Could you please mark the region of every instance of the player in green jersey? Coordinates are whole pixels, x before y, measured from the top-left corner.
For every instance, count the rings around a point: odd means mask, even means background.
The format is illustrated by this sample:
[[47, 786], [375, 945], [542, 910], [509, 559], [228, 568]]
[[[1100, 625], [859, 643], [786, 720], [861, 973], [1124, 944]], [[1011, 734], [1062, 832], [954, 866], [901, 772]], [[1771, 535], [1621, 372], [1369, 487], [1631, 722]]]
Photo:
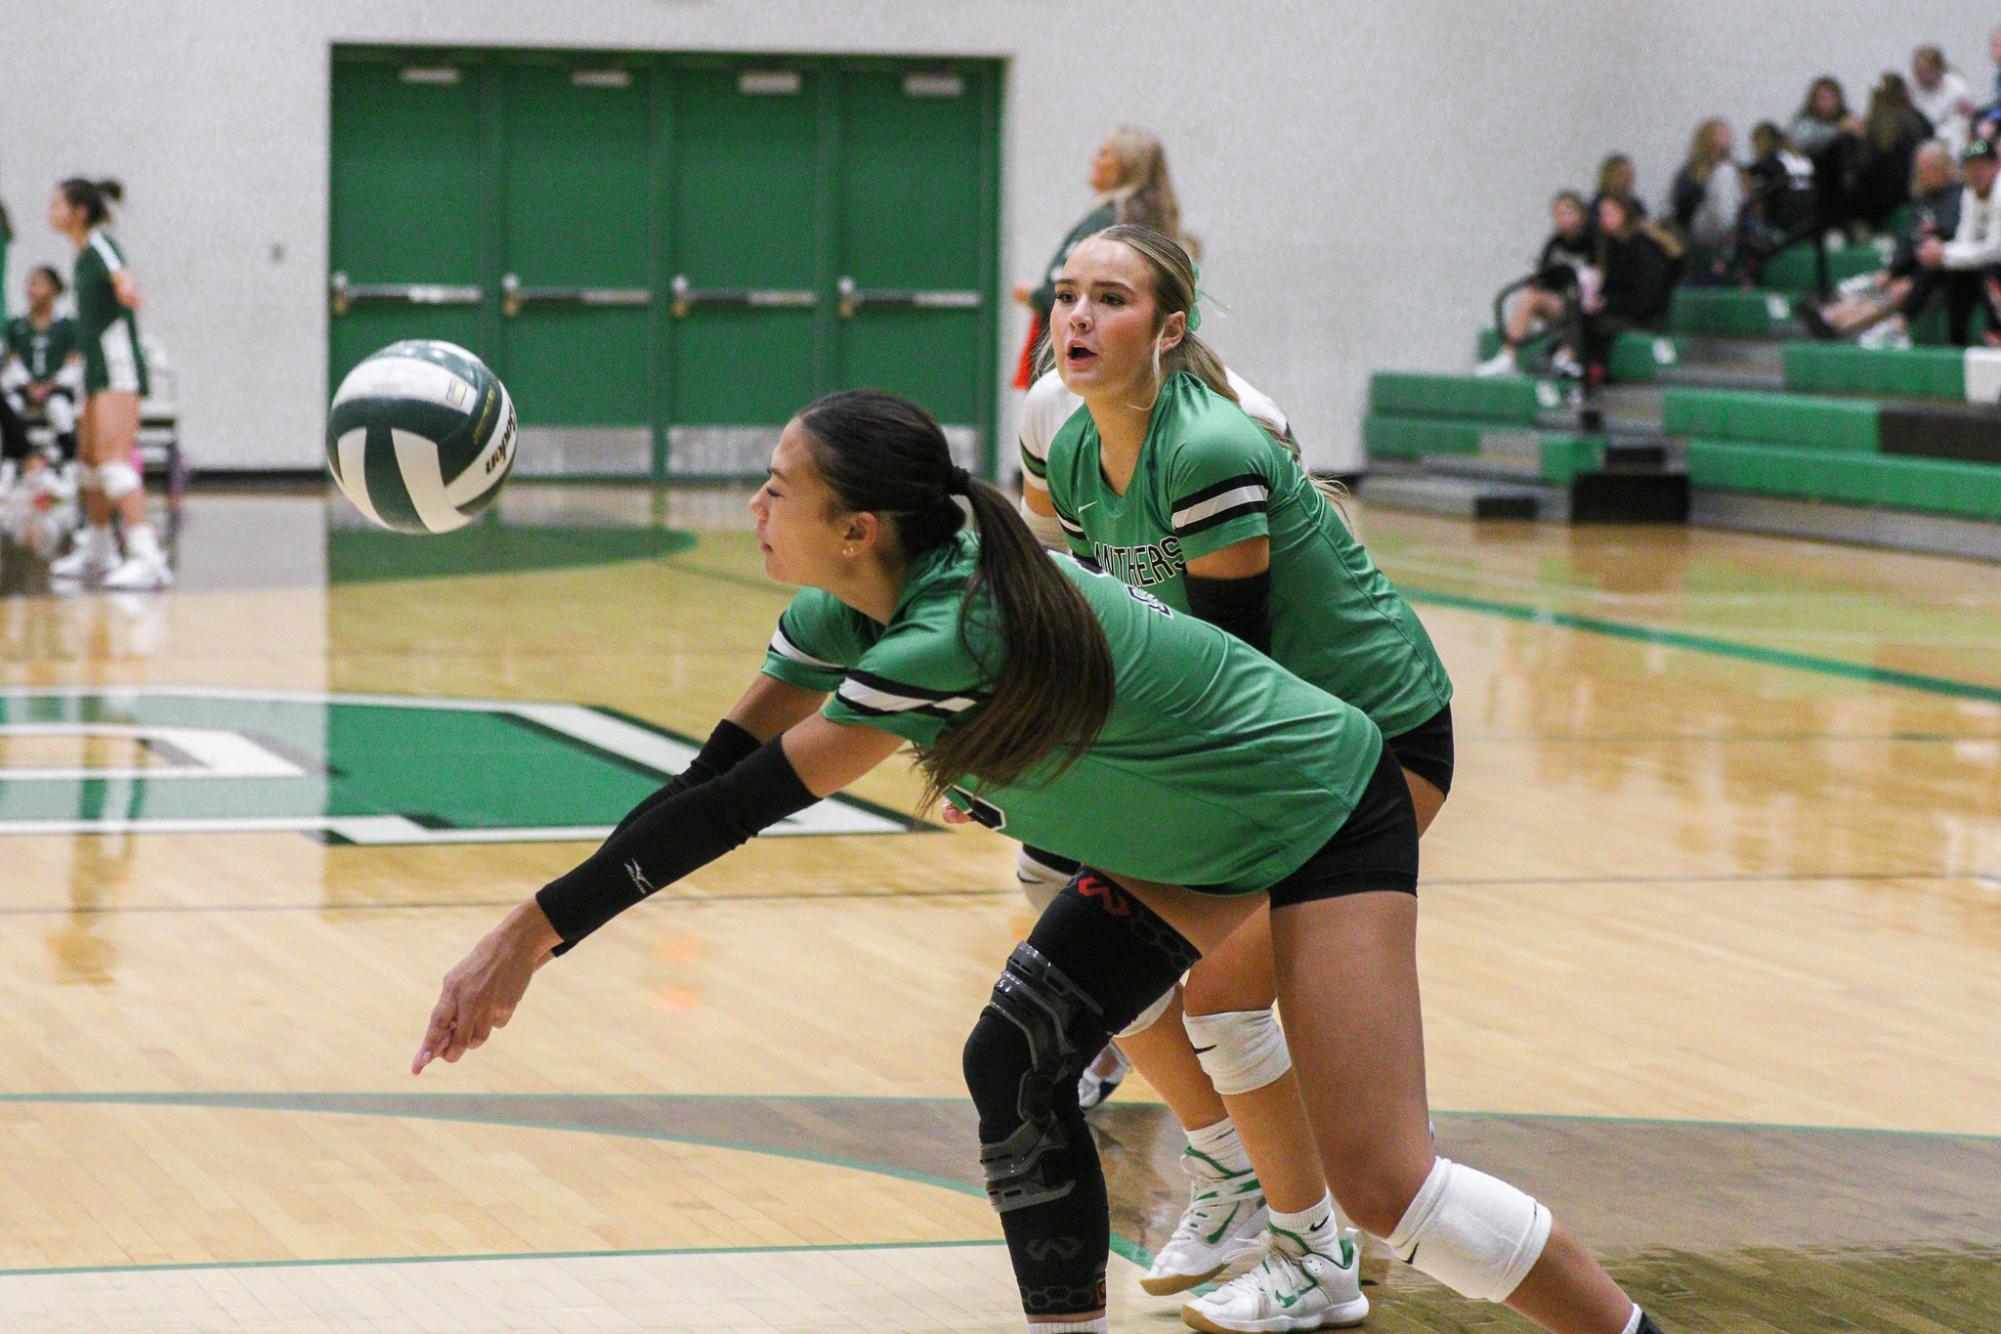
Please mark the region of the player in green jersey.
[[[170, 586], [172, 575], [149, 518], [136, 452], [141, 400], [149, 389], [147, 369], [138, 334], [136, 313], [140, 300], [138, 285], [118, 245], [105, 229], [111, 204], [123, 198], [119, 183], [71, 178], [59, 184], [50, 202], [49, 224], [69, 238], [78, 252], [72, 285], [77, 308], [78, 337], [84, 360], [84, 400], [79, 437], [87, 527], [75, 551], [51, 564], [51, 578], [68, 581], [101, 577], [106, 589], [157, 590]], [[114, 507], [123, 521], [126, 551], [121, 561], [111, 528]]]
[[[1548, 1210], [1509, 1185], [1433, 1155], [1427, 1137], [1414, 949], [1417, 826], [1402, 772], [1365, 716], [1222, 632], [1068, 560], [1046, 556], [1006, 499], [953, 465], [942, 431], [922, 409], [885, 393], [854, 390], [813, 403], [786, 427], [752, 507], [768, 576], [805, 586], [781, 620], [763, 671], [685, 772], [632, 811], [596, 853], [517, 908], [448, 973], [411, 1068], [462, 1058], [512, 1017], [537, 969], [640, 900], [915, 744], [928, 788], [989, 823], [1082, 859], [1101, 858], [1135, 880], [1081, 873], [1014, 952], [965, 1046], [965, 1073], [979, 1115], [983, 1165], [1033, 1331], [1103, 1331], [1108, 1222], [1103, 1174], [1075, 1095], [1081, 1064], [1253, 911], [1270, 904], [1284, 1001], [1302, 1064], [1343, 1085], [1343, 1099], [1315, 1103], [1346, 1159], [1371, 1165], [1355, 1212], [1425, 1272], [1469, 1294], [1505, 1301], [1562, 1334], [1631, 1334], [1653, 1328]], [[1352, 1246], [1303, 1262], [1304, 1282], [1353, 1294], [1315, 1324], [1354, 1322], [1366, 1312]], [[1380, 1020], [1364, 1045], [1344, 1029], [1362, 983]], [[966, 536], [963, 500], [980, 532]]]
[[[75, 457], [76, 403], [83, 377], [74, 321], [56, 313], [56, 302], [66, 288], [58, 270], [46, 265], [31, 269], [26, 282], [27, 312], [6, 322], [3, 348], [0, 352], [0, 390], [15, 413], [39, 412], [54, 434], [57, 454], [65, 459]], [[41, 454], [24, 451], [19, 477], [24, 487], [42, 478], [53, 480], [57, 477]], [[11, 475], [0, 472], [0, 492], [6, 492]]]
[[[1023, 422], [1024, 503], [1076, 551], [1130, 584], [1235, 632], [1296, 673], [1371, 714], [1400, 760], [1424, 829], [1444, 802], [1451, 780], [1450, 682], [1420, 622], [1274, 431], [1285, 428], [1269, 400], [1248, 416], [1241, 388], [1190, 327], [1199, 318], [1192, 261], [1170, 238], [1144, 229], [1117, 226], [1081, 244], [1057, 282], [1052, 348], [1063, 389], [1083, 406]], [[1187, 979], [1177, 1018], [1174, 1004], [1118, 1036], [1122, 1047], [1161, 1092], [1190, 1136], [1191, 1205], [1146, 1277], [1149, 1292], [1190, 1288], [1228, 1266], [1263, 1203], [1271, 1209], [1273, 1234], [1310, 1235], [1341, 1195], [1342, 1164], [1332, 1164], [1332, 1199], [1273, 1012], [1272, 955], [1262, 921], [1206, 958]], [[1293, 1255], [1274, 1249], [1251, 1273], [1192, 1303], [1184, 1315], [1204, 1329], [1263, 1330]]]

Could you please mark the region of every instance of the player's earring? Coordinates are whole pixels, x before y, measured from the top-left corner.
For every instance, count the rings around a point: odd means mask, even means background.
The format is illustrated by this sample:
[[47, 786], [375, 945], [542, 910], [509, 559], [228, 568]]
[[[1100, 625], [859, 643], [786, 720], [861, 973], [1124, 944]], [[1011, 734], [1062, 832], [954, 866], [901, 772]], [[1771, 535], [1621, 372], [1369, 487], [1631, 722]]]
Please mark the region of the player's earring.
[[847, 558], [852, 558], [855, 553], [853, 545], [848, 545], [843, 547], [843, 555]]

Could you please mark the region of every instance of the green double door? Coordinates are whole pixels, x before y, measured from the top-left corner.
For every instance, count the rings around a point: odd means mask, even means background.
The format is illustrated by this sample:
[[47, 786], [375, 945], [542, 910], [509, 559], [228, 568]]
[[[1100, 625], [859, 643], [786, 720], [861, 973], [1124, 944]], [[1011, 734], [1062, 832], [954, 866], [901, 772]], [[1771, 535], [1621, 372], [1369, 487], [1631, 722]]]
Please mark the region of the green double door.
[[362, 356], [400, 337], [442, 337], [476, 350], [507, 382], [523, 424], [522, 473], [571, 476], [740, 477], [760, 474], [777, 430], [800, 405], [831, 389], [871, 384], [913, 396], [940, 418], [967, 466], [990, 467], [996, 352], [998, 79], [991, 64], [913, 67], [893, 63], [493, 54], [433, 59], [379, 51], [342, 53], [334, 66], [329, 350], [334, 383]]

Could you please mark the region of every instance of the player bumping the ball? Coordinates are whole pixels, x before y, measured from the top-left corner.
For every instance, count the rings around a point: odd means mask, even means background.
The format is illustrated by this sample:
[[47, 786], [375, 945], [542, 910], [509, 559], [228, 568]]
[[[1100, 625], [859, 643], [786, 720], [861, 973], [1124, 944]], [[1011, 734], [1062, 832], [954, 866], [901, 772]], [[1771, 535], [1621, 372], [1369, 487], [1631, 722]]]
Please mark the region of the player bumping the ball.
[[[1378, 726], [1408, 785], [1422, 835], [1450, 792], [1454, 762], [1449, 677], [1420, 621], [1297, 461], [1280, 408], [1229, 371], [1199, 337], [1195, 268], [1183, 247], [1161, 232], [1123, 224], [1097, 233], [1075, 248], [1056, 280], [1051, 345], [1056, 370], [1032, 389], [1022, 417], [1023, 513], [1045, 544], [1067, 547], [1134, 587], [1236, 634], [1293, 672], [1362, 710]], [[1314, 1305], [1339, 1306], [1324, 1286], [1295, 1302], [1307, 1254], [1333, 1255], [1342, 1229], [1329, 1221], [1336, 1204], [1370, 1197], [1375, 1167], [1334, 1152], [1351, 1141], [1333, 1127], [1360, 1112], [1404, 1128], [1426, 1124], [1409, 1086], [1349, 1060], [1318, 1086], [1321, 1158], [1276, 1016], [1271, 924], [1261, 912], [1192, 969], [1182, 993], [1143, 1013], [1117, 1041], [1164, 1098], [1187, 1134], [1191, 1202], [1143, 1281], [1148, 1292], [1176, 1293], [1218, 1275], [1255, 1238], [1252, 1267], [1183, 1311], [1189, 1323], [1203, 1330], [1261, 1331]], [[1362, 939], [1395, 940], [1406, 926], [1403, 903], [1366, 893], [1337, 906]], [[1401, 945], [1357, 975], [1337, 1003], [1357, 1016], [1371, 1015], [1405, 948]], [[1029, 846], [1020, 860], [1025, 885], [1052, 859]]]
[[[1343, 1099], [1314, 1099], [1315, 1129], [1362, 1185], [1348, 1211], [1422, 1270], [1464, 1294], [1505, 1302], [1559, 1334], [1634, 1334], [1651, 1324], [1542, 1205], [1510, 1185], [1434, 1155], [1428, 1140], [1414, 949], [1418, 825], [1401, 769], [1368, 716], [1286, 671], [1238, 638], [1040, 547], [1009, 501], [953, 464], [941, 428], [918, 406], [879, 391], [848, 391], [812, 403], [786, 426], [751, 506], [768, 576], [803, 587], [781, 618], [761, 672], [684, 772], [636, 807], [593, 855], [516, 907], [448, 973], [411, 1068], [460, 1059], [512, 1018], [537, 970], [633, 905], [915, 745], [930, 799], [942, 795], [991, 826], [1118, 875], [1081, 871], [1012, 954], [964, 1048], [988, 1191], [1002, 1222], [1031, 1331], [1104, 1331], [1109, 1224], [1104, 1176], [1075, 1094], [1082, 1063], [1171, 988], [1192, 962], [1269, 904], [1280, 995], [1305, 1083], [1342, 1088]], [[1366, 1315], [1351, 1244], [1305, 1260], [1305, 1281], [1353, 1294], [1314, 1323], [1353, 1323]], [[1366, 979], [1373, 1022], [1356, 1042], [1354, 984]]]

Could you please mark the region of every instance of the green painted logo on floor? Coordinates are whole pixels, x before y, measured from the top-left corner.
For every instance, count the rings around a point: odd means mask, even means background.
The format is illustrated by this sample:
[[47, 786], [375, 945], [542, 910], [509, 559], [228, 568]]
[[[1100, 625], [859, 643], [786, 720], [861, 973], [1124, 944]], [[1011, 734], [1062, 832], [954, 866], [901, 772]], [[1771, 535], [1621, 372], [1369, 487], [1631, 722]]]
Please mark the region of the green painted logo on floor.
[[[694, 758], [695, 742], [613, 711], [572, 704], [195, 687], [0, 689], [0, 835], [296, 831], [337, 843], [392, 845], [601, 839], [624, 813]], [[927, 827], [896, 811], [837, 795], [770, 829], [775, 835], [902, 834]]]

